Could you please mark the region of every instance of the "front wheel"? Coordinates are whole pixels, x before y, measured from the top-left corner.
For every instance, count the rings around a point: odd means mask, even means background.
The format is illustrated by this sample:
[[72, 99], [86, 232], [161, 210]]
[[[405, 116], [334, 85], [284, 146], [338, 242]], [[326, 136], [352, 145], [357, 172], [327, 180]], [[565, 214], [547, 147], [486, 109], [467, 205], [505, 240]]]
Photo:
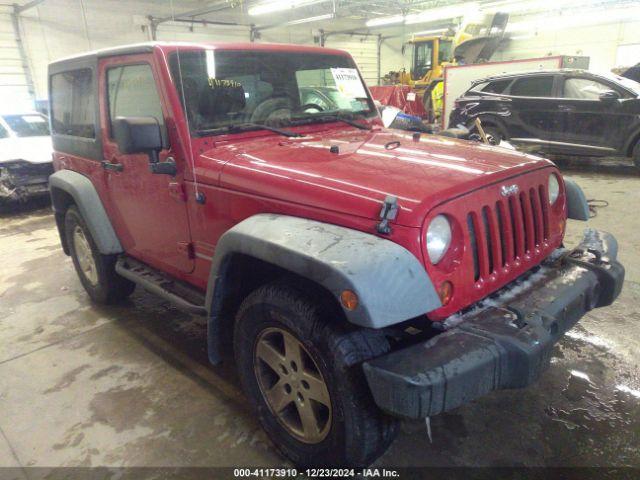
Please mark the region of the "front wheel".
[[396, 420], [382, 413], [374, 403], [362, 372], [361, 362], [388, 351], [389, 346], [382, 333], [361, 329], [350, 329], [306, 293], [291, 284], [279, 282], [261, 287], [247, 297], [238, 311], [234, 332], [234, 349], [239, 374], [243, 387], [257, 414], [262, 425], [277, 447], [297, 465], [304, 467], [364, 467], [384, 452], [395, 436], [397, 425]]
[[[483, 128], [488, 144], [493, 145], [499, 145], [504, 138], [504, 137], [500, 130], [496, 127], [491, 125], [483, 126]], [[468, 139], [479, 142], [484, 142], [480, 134], [476, 128], [473, 128], [472, 132]]]

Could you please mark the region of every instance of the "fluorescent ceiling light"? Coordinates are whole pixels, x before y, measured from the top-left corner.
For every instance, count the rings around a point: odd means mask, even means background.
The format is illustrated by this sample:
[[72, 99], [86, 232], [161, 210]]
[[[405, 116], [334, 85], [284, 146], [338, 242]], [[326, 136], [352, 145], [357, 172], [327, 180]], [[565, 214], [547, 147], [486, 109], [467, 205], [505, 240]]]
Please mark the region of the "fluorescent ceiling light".
[[404, 22], [404, 15], [395, 15], [397, 16], [382, 17], [371, 19], [366, 22], [366, 27], [373, 27], [387, 25], [389, 24], [402, 23]]
[[447, 32], [449, 29], [449, 27], [445, 28], [443, 28], [427, 30], [415, 32], [412, 33], [412, 35], [433, 35]]
[[324, 20], [333, 19], [335, 15], [333, 13], [329, 13], [329, 14], [320, 15], [286, 22], [284, 25], [295, 25], [307, 23]]
[[480, 8], [479, 4], [475, 2], [468, 2], [461, 4], [447, 7], [431, 9], [415, 14], [390, 16], [371, 19], [366, 22], [366, 27], [373, 27], [399, 23], [412, 24], [423, 23], [427, 23], [464, 16], [478, 12]]
[[582, 8], [594, 2], [582, 0], [565, 0], [554, 4], [546, 0], [515, 1], [511, 0], [503, 0], [482, 4], [482, 10], [490, 12], [497, 11], [509, 13], [536, 11], [547, 11], [555, 9], [565, 9], [579, 6]]
[[248, 15], [260, 15], [307, 6], [325, 2], [329, 0], [271, 0], [256, 4], [248, 9]]
[[480, 7], [478, 3], [471, 2], [453, 6], [427, 10], [416, 14], [406, 15], [405, 22], [407, 24], [426, 23], [431, 22], [464, 16], [477, 13]]

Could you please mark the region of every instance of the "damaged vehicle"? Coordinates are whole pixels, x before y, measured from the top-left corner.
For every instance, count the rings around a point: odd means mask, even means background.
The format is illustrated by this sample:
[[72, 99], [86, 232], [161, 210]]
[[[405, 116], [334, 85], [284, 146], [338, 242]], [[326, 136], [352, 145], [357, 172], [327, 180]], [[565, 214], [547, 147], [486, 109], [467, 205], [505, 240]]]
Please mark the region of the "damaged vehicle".
[[25, 201], [31, 197], [48, 195], [48, 177], [53, 173], [52, 156], [52, 148], [48, 121], [46, 117], [39, 113], [22, 113], [20, 114], [0, 114], [0, 204]]
[[600, 157], [617, 156], [632, 158], [636, 167], [640, 168], [640, 83], [609, 73], [596, 73], [574, 69], [552, 70], [501, 74], [474, 81], [468, 91], [456, 100], [449, 119], [449, 125], [463, 125], [473, 130], [474, 120], [480, 119], [485, 131], [494, 144], [506, 139], [522, 151], [559, 155]]
[[207, 321], [207, 347], [210, 362], [234, 361], [248, 401], [276, 447], [298, 466], [367, 466], [386, 450], [397, 434], [399, 418], [420, 420], [449, 411], [494, 391], [530, 386], [548, 366], [555, 344], [591, 309], [610, 305], [619, 294], [625, 277], [614, 236], [590, 229], [577, 247], [563, 244], [567, 219], [588, 220], [588, 207], [582, 190], [545, 158], [448, 137], [385, 128], [354, 60], [346, 51], [300, 45], [148, 43], [93, 52], [51, 63], [49, 73], [55, 173], [50, 177], [51, 196], [63, 251], [70, 256], [83, 287], [94, 302], [111, 303], [126, 299], [138, 286]]

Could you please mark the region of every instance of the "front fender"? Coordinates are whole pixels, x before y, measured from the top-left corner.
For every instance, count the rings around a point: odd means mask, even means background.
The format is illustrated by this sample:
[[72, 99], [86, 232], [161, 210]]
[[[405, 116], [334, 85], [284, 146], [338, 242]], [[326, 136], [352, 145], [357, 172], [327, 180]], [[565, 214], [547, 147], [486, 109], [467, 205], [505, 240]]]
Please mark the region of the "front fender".
[[63, 194], [70, 195], [78, 208], [101, 254], [116, 254], [124, 251], [113, 228], [98, 194], [90, 179], [79, 173], [69, 170], [59, 170], [49, 177], [49, 185], [53, 209], [55, 213], [63, 245], [66, 246], [62, 225], [64, 213], [68, 205]]
[[567, 200], [568, 218], [576, 220], [587, 221], [589, 220], [589, 206], [585, 194], [576, 182], [568, 178], [563, 178], [565, 186], [566, 196]]
[[225, 291], [226, 271], [225, 267], [231, 255], [238, 253], [253, 257], [275, 265], [322, 285], [338, 299], [344, 290], [351, 290], [359, 296], [359, 306], [351, 311], [343, 308], [348, 321], [363, 327], [380, 328], [419, 316], [442, 306], [437, 293], [423, 266], [416, 257], [403, 247], [391, 241], [348, 228], [295, 217], [272, 214], [259, 214], [242, 221], [224, 234], [217, 244], [210, 274], [206, 299], [206, 305], [211, 318], [217, 318]]

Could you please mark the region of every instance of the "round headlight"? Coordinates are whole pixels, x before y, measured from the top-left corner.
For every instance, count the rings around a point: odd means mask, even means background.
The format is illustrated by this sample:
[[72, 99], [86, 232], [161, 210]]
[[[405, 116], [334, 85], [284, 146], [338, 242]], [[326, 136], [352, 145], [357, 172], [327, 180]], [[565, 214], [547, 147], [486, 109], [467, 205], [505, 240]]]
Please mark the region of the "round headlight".
[[451, 227], [449, 222], [444, 215], [438, 215], [431, 221], [427, 230], [426, 241], [427, 239], [427, 251], [432, 264], [437, 264], [442, 258], [450, 246], [451, 240]]
[[558, 179], [555, 174], [550, 174], [548, 181], [548, 189], [549, 203], [554, 204], [557, 199], [559, 195], [560, 187]]

